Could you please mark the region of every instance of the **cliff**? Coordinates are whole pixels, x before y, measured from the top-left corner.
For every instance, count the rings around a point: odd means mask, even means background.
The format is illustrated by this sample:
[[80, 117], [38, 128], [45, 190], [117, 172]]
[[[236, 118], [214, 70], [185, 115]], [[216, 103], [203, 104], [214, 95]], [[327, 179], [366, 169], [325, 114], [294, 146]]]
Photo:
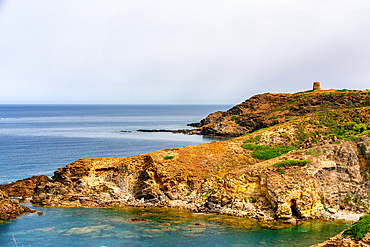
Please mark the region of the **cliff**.
[[335, 217], [339, 210], [347, 210], [364, 214], [370, 205], [368, 194], [370, 175], [368, 171], [370, 159], [370, 140], [369, 133], [370, 107], [361, 107], [319, 111], [242, 136], [230, 140], [186, 147], [168, 149], [126, 158], [112, 158], [82, 159], [57, 170], [51, 180], [39, 183], [34, 188], [33, 203], [51, 206], [69, 206], [100, 207], [126, 205], [143, 206], [172, 207], [227, 214], [245, 217], [259, 218], [262, 226], [275, 228], [274, 222], [295, 223], [295, 220], [328, 217]]
[[268, 93], [256, 95], [224, 112], [216, 112], [209, 115], [198, 123], [189, 124], [189, 126], [198, 127], [190, 133], [212, 136], [228, 136], [235, 137], [240, 136], [246, 133], [250, 133], [262, 128], [270, 127], [277, 124], [286, 122], [318, 111], [322, 111], [366, 106], [370, 106], [370, 95], [369, 91], [332, 90], [312, 90], [291, 94], [280, 94]]

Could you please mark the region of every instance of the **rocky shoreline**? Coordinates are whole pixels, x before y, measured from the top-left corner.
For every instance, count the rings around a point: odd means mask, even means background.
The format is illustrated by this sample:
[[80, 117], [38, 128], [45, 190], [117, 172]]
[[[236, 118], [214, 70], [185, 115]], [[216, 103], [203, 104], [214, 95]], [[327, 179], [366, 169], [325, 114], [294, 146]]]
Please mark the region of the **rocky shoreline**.
[[[278, 224], [295, 224], [301, 220], [320, 218], [334, 219], [335, 218], [356, 219], [344, 214], [344, 211], [360, 214], [365, 213], [370, 204], [367, 193], [370, 187], [367, 175], [363, 172], [370, 161], [370, 138], [363, 136], [356, 142], [332, 138], [320, 141], [323, 145], [317, 146], [307, 145], [313, 142], [301, 142], [301, 148], [295, 149], [271, 159], [262, 160], [254, 156], [255, 152], [248, 146], [269, 148], [280, 147], [288, 140], [295, 141], [302, 119], [261, 130], [246, 136], [223, 141], [187, 147], [162, 150], [156, 152], [125, 158], [113, 158], [81, 159], [57, 170], [51, 180], [39, 178], [27, 179], [38, 182], [28, 183], [20, 181], [7, 185], [2, 185], [0, 189], [10, 191], [15, 195], [16, 188], [25, 188], [25, 183], [30, 185], [29, 191], [34, 191], [32, 203], [48, 206], [89, 207], [131, 206], [158, 207], [172, 207], [191, 210], [195, 212], [208, 212], [260, 219], [264, 227], [279, 228]], [[370, 110], [366, 109], [352, 111], [362, 118], [370, 117]], [[316, 117], [310, 116], [306, 121], [311, 121]], [[295, 161], [294, 165], [289, 165], [289, 161]], [[280, 167], [281, 162], [287, 164]], [[19, 191], [19, 197], [24, 192]]]
[[22, 215], [26, 213], [37, 213], [41, 216], [42, 212], [38, 212], [35, 210], [29, 209], [29, 208], [25, 206], [21, 206], [17, 200], [11, 200], [7, 194], [3, 191], [0, 190], [0, 223], [4, 220], [8, 220], [15, 219], [20, 215]]
[[[19, 208], [4, 194], [25, 198], [32, 197], [32, 203], [44, 206], [67, 207], [101, 207], [124, 206], [151, 207], [169, 207], [191, 210], [195, 212], [207, 212], [259, 219], [260, 226], [271, 229], [279, 229], [311, 219], [340, 219], [356, 221], [370, 209], [370, 202], [370, 107], [361, 106], [365, 101], [370, 102], [365, 94], [360, 93], [353, 96], [346, 95], [328, 94], [328, 99], [339, 97], [357, 100], [360, 107], [339, 107], [333, 110], [321, 106], [321, 111], [311, 113], [300, 117], [296, 115], [265, 128], [228, 140], [185, 147], [172, 148], [126, 158], [105, 158], [81, 159], [55, 171], [52, 179], [42, 176], [36, 176], [5, 185], [0, 185], [4, 202]], [[140, 130], [144, 132], [175, 132], [172, 130]], [[300, 95], [305, 103], [315, 98], [308, 95], [308, 100]], [[269, 95], [259, 96], [252, 100], [269, 97], [277, 98]], [[319, 98], [325, 96], [320, 91]], [[225, 136], [230, 132], [224, 131]], [[319, 108], [315, 106], [310, 110]]]

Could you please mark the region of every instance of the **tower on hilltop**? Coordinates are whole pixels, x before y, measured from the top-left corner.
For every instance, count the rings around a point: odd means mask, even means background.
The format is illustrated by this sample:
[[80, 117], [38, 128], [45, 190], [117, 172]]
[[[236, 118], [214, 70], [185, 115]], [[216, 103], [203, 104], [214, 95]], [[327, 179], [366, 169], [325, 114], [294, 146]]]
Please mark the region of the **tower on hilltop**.
[[313, 90], [315, 91], [317, 91], [321, 90], [320, 83], [321, 82], [313, 82]]

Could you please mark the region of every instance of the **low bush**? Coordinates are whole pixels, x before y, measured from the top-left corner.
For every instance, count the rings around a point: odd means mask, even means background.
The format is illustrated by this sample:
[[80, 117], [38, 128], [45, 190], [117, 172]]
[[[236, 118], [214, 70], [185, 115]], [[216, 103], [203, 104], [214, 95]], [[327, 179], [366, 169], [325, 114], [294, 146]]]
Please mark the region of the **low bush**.
[[252, 155], [255, 159], [256, 158], [263, 160], [266, 160], [277, 157], [289, 152], [290, 151], [295, 150], [295, 147], [291, 146], [287, 146], [277, 145], [274, 147], [272, 147], [264, 145], [260, 145], [253, 153]]
[[283, 169], [277, 169], [276, 171], [280, 173], [281, 174], [285, 174], [287, 172]]
[[360, 240], [369, 232], [370, 228], [370, 214], [366, 214], [360, 218], [360, 220], [352, 224], [348, 229], [344, 231], [344, 237], [348, 237], [348, 236], [357, 240]]
[[251, 150], [254, 150], [260, 147], [260, 145], [256, 144], [246, 143], [241, 146], [245, 149]]
[[173, 156], [165, 156], [164, 158], [165, 160], [172, 159], [175, 157]]
[[273, 165], [273, 167], [278, 168], [285, 167], [283, 168], [288, 168], [294, 166], [304, 166], [310, 163], [310, 161], [306, 160], [284, 160], [279, 162], [278, 162]]

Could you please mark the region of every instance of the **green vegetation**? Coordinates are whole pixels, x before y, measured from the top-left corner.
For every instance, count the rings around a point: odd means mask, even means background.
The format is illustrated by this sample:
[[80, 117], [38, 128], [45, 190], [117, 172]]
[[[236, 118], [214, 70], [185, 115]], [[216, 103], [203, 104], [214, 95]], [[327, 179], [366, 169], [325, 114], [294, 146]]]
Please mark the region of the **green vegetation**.
[[278, 162], [273, 165], [273, 167], [278, 168], [285, 167], [283, 168], [288, 168], [294, 166], [304, 166], [310, 163], [310, 161], [306, 160], [284, 160], [279, 162]]
[[369, 232], [370, 228], [370, 214], [366, 214], [360, 218], [360, 220], [352, 224], [348, 229], [344, 231], [344, 237], [348, 237], [348, 236], [357, 240], [360, 240]]
[[309, 149], [309, 150], [306, 154], [308, 155], [313, 153], [314, 151], [315, 153], [315, 149]]
[[[299, 147], [303, 143], [309, 142], [312, 143], [317, 143], [323, 140], [330, 140], [332, 143], [339, 144], [338, 140], [355, 141], [359, 141], [362, 136], [370, 136], [370, 124], [369, 126], [370, 119], [369, 108], [363, 108], [347, 109], [328, 111], [330, 110], [321, 111], [317, 112], [305, 121], [297, 123], [295, 136], [298, 141], [294, 144]], [[322, 153], [314, 153], [315, 158]]]
[[166, 160], [173, 159], [175, 157], [173, 156], [165, 156], [164, 159]]
[[279, 117], [277, 116], [271, 116], [267, 119], [269, 120], [273, 119], [277, 119]]
[[236, 120], [236, 116], [235, 115], [231, 117], [231, 120], [234, 120], [232, 121]]
[[243, 148], [251, 150], [254, 150], [252, 154], [253, 157], [258, 159], [265, 160], [266, 160], [277, 157], [296, 149], [295, 147], [288, 145], [276, 145], [273, 147], [271, 147], [267, 145], [262, 145], [246, 143], [242, 145]]
[[[250, 139], [246, 139], [244, 142], [244, 143], [248, 143], [252, 142], [259, 143], [259, 142], [261, 138], [261, 137], [262, 136], [258, 135], [255, 137]], [[248, 135], [246, 134], [242, 136]]]
[[175, 151], [180, 149], [178, 148], [167, 148], [169, 149], [164, 149], [164, 151]]
[[260, 145], [258, 144], [254, 144], [246, 143], [241, 146], [245, 149], [251, 150], [254, 150], [260, 147]]
[[223, 120], [223, 119], [224, 118], [221, 117], [217, 118], [215, 121], [214, 119], [214, 123], [217, 123]]
[[345, 202], [352, 201], [352, 194], [350, 193], [348, 193], [345, 198], [344, 200]]
[[317, 157], [322, 154], [324, 153], [321, 151], [315, 151], [317, 152], [313, 154], [313, 157]]
[[[255, 203], [257, 202], [257, 199], [256, 198], [248, 197], [244, 197], [244, 201], [246, 202]], [[243, 201], [242, 199], [241, 201]]]
[[281, 174], [285, 174], [287, 172], [283, 169], [277, 169], [275, 170]]

